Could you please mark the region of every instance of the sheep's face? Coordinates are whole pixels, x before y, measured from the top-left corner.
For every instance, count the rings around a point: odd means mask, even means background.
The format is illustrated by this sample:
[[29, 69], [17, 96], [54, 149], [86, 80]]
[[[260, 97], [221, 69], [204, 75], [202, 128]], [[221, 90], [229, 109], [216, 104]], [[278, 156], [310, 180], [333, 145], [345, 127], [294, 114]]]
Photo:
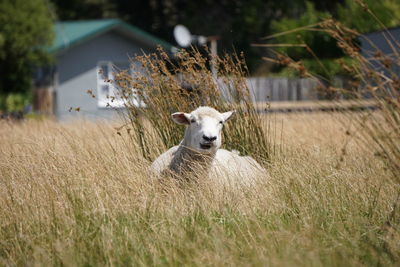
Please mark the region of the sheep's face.
[[186, 125], [187, 127], [183, 144], [184, 145], [196, 151], [208, 154], [214, 153], [221, 147], [221, 133], [224, 123], [235, 113], [232, 111], [221, 113], [214, 109], [209, 107], [200, 107], [191, 113], [187, 113], [179, 112], [172, 114], [172, 117], [175, 122], [179, 124]]

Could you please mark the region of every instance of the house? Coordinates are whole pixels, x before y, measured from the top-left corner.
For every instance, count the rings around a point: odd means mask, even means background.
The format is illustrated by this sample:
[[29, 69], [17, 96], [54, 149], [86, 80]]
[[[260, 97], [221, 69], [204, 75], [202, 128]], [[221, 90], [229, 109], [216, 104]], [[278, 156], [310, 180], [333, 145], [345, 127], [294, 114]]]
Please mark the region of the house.
[[[375, 70], [379, 72], [383, 72], [385, 75], [389, 77], [393, 74], [400, 77], [400, 63], [398, 62], [400, 51], [400, 26], [396, 27], [364, 34], [360, 38], [362, 54], [365, 58], [369, 60]], [[391, 58], [391, 68], [392, 74], [389, 73], [387, 69], [382, 63], [386, 63], [384, 62], [383, 57]]]
[[[110, 102], [107, 97], [114, 95], [115, 88], [105, 80], [113, 80], [113, 70], [114, 66], [121, 70], [128, 69], [130, 65], [129, 58], [140, 54], [154, 52], [159, 45], [168, 52], [172, 52], [173, 46], [166, 42], [118, 19], [103, 19], [105, 20], [73, 21], [60, 22], [55, 24], [55, 39], [52, 46], [47, 49], [54, 57], [53, 65], [41, 68], [36, 71], [34, 79], [36, 86], [36, 106], [44, 105], [50, 108], [58, 120], [64, 121], [72, 118], [81, 117], [89, 119], [109, 119], [116, 115], [113, 108], [121, 107], [123, 103], [116, 101], [110, 106], [106, 104]], [[92, 98], [86, 91], [92, 91], [96, 98]]]

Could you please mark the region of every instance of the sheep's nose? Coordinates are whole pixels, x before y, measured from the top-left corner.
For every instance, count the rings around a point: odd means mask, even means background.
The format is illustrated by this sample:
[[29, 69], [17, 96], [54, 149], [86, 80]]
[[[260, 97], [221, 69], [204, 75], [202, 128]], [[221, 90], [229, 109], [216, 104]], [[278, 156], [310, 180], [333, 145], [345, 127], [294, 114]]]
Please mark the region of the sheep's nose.
[[210, 137], [209, 137], [205, 135], [203, 135], [203, 139], [204, 139], [209, 142], [211, 142], [217, 139], [217, 137], [216, 136]]

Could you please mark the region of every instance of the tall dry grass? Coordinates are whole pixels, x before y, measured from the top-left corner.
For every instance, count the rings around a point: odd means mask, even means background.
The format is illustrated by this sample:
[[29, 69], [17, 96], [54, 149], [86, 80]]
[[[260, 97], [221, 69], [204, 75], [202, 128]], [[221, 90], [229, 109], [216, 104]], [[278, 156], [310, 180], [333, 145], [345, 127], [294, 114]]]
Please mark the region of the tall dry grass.
[[[28, 121], [20, 124], [0, 124], [0, 265], [198, 265], [271, 265], [275, 266], [290, 265], [302, 266], [397, 265], [399, 258], [398, 212], [390, 226], [386, 224], [394, 201], [396, 189], [390, 171], [371, 153], [367, 153], [346, 135], [342, 124], [343, 114], [293, 114], [289, 115], [276, 115], [275, 120], [283, 124], [282, 139], [285, 145], [271, 160], [269, 171], [270, 177], [253, 188], [241, 189], [217, 187], [205, 181], [183, 187], [172, 184], [160, 187], [147, 172], [149, 164], [140, 151], [141, 144], [131, 138], [125, 130], [117, 134], [113, 125], [84, 122], [63, 125], [47, 121], [41, 122]], [[347, 153], [340, 162], [341, 148], [346, 142]]]
[[[399, 69], [400, 63], [400, 43], [385, 26], [363, 0], [355, 0], [370, 17], [374, 21], [383, 28], [379, 44], [389, 47], [388, 51], [381, 51], [377, 44], [368, 39], [365, 35], [347, 27], [335, 19], [328, 19], [316, 24], [296, 29], [283, 33], [278, 33], [276, 36], [295, 33], [304, 30], [324, 33], [336, 40], [337, 45], [343, 52], [346, 58], [338, 60], [349, 81], [345, 88], [334, 87], [329, 77], [321, 77], [308, 70], [301, 61], [294, 61], [287, 55], [274, 51], [274, 58], [265, 58], [265, 60], [284, 65], [297, 71], [300, 76], [314, 79], [319, 85], [320, 92], [337, 99], [350, 99], [354, 101], [368, 99], [373, 99], [379, 112], [368, 110], [356, 117], [352, 112], [346, 112], [346, 120], [341, 120], [342, 123], [351, 121], [345, 133], [357, 142], [366, 152], [374, 154], [376, 160], [382, 162], [386, 168], [392, 172], [391, 176], [395, 183], [394, 185], [396, 197], [392, 205], [392, 210], [388, 215], [387, 225], [389, 230], [399, 233], [399, 229], [392, 225], [399, 223], [394, 221], [400, 205], [400, 77]], [[321, 66], [325, 68], [318, 56], [306, 43], [298, 44], [309, 52]], [[345, 146], [343, 146], [341, 160], [347, 151]], [[362, 42], [367, 44], [371, 47], [361, 47]], [[265, 39], [270, 39], [275, 36], [270, 36]], [[275, 45], [266, 45], [270, 47]]]
[[[377, 117], [372, 109], [361, 116], [353, 117], [351, 112], [348, 117], [352, 117], [356, 132], [349, 132], [365, 148], [374, 152], [392, 171], [395, 179], [400, 187], [400, 86], [400, 75], [399, 71], [400, 61], [400, 44], [375, 14], [362, 0], [355, 0], [373, 20], [382, 27], [381, 45], [389, 47], [389, 51], [384, 52], [373, 42], [361, 33], [347, 27], [335, 19], [328, 19], [316, 24], [265, 37], [269, 39], [279, 35], [291, 34], [301, 31], [321, 32], [327, 34], [335, 40], [339, 48], [343, 51], [344, 59], [337, 60], [346, 76], [347, 84], [345, 88], [340, 88], [333, 86], [332, 77], [322, 77], [308, 70], [301, 61], [295, 61], [285, 54], [272, 50], [275, 57], [264, 59], [296, 70], [301, 77], [306, 77], [314, 80], [319, 84], [318, 89], [320, 93], [335, 99], [350, 99], [354, 101], [368, 99], [374, 100], [377, 107], [381, 112]], [[299, 45], [308, 51], [324, 69], [323, 63], [319, 59], [317, 54], [305, 43], [299, 44], [275, 44], [275, 46], [284, 45]], [[363, 51], [361, 45], [361, 39], [372, 47]], [[274, 47], [274, 44], [268, 44], [267, 47]]]
[[[170, 119], [172, 113], [180, 111], [189, 113], [200, 106], [211, 106], [222, 112], [236, 110], [236, 118], [235, 127], [230, 127], [230, 122], [224, 127], [223, 134], [225, 146], [229, 150], [236, 149], [244, 155], [251, 155], [261, 163], [267, 162], [273, 152], [273, 143], [268, 132], [271, 129], [262, 127], [263, 122], [252, 101], [246, 81], [247, 69], [243, 57], [226, 55], [222, 57], [212, 56], [212, 60], [194, 48], [190, 51], [181, 50], [173, 56], [169, 55], [160, 48], [156, 53], [133, 57], [131, 67], [134, 74], [129, 71], [117, 71], [113, 83], [117, 85], [118, 91], [117, 97], [124, 99], [127, 113], [123, 113], [126, 121], [126, 127], [137, 130], [131, 132], [141, 145], [143, 156], [151, 160], [155, 159], [162, 151], [159, 146], [154, 146], [154, 140], [162, 140], [162, 148], [175, 146], [181, 141], [183, 128], [179, 126]], [[214, 62], [214, 72], [210, 66], [210, 61]], [[146, 107], [136, 105], [141, 101]]]
[[[380, 110], [356, 113], [310, 114], [290, 114], [264, 117], [257, 113], [249, 97], [244, 78], [246, 74], [245, 64], [238, 58], [217, 58], [219, 81], [209, 69], [208, 60], [195, 51], [191, 53], [181, 52], [174, 62], [161, 51], [154, 55], [139, 57], [140, 65], [134, 78], [122, 71], [113, 82], [120, 87], [120, 96], [127, 100], [128, 116], [124, 126], [85, 122], [61, 125], [50, 121], [15, 124], [0, 123], [0, 263], [4, 265], [269, 265], [335, 266], [360, 265], [397, 265], [400, 259], [399, 209], [398, 150], [398, 87], [393, 76], [389, 85], [378, 75], [362, 80], [379, 104]], [[148, 172], [150, 161], [167, 148], [178, 143], [184, 132], [169, 120], [170, 113], [180, 110], [188, 112], [201, 104], [211, 105], [220, 110], [237, 109], [239, 114], [224, 131], [225, 145], [251, 155], [267, 166], [269, 173], [253, 187], [240, 188], [217, 186], [207, 180], [183, 186], [172, 183], [160, 185]], [[357, 64], [342, 67], [353, 69], [356, 78], [363, 79], [368, 62], [362, 59], [352, 40], [353, 32], [332, 21], [319, 25], [332, 34]], [[286, 58], [277, 58], [296, 68], [304, 75], [310, 75], [299, 63]], [[139, 97], [147, 106], [145, 112], [133, 103]], [[351, 89], [350, 95], [360, 97], [359, 91]], [[226, 96], [218, 88], [218, 82], [222, 83]], [[185, 83], [190, 90], [182, 89]]]

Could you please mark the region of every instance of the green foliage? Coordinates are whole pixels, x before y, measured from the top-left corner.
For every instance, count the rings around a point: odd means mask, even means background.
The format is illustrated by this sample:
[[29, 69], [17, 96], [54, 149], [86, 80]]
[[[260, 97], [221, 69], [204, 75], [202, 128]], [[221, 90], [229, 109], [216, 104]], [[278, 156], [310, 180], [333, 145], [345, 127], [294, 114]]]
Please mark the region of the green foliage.
[[[282, 44], [288, 44], [289, 46], [277, 48], [276, 50], [289, 56], [294, 60], [302, 60], [305, 66], [312, 72], [325, 77], [335, 75], [340, 69], [338, 65], [332, 60], [324, 60], [324, 62], [316, 60], [316, 55], [320, 58], [327, 59], [342, 57], [343, 55], [342, 51], [336, 46], [336, 41], [326, 33], [322, 31], [318, 31], [308, 30], [312, 27], [307, 26], [316, 24], [323, 20], [331, 18], [331, 15], [327, 12], [317, 11], [311, 2], [306, 2], [306, 9], [303, 15], [296, 19], [286, 18], [272, 23], [272, 29], [274, 33], [288, 32], [303, 27], [308, 27], [301, 31], [296, 31], [291, 34], [286, 34], [278, 37], [273, 41]], [[305, 48], [306, 44], [310, 49]], [[301, 46], [291, 46], [292, 44]], [[320, 67], [322, 63], [325, 67]], [[323, 63], [328, 63], [327, 65]]]
[[[12, 1], [6, 0], [0, 0], [0, 94], [19, 93], [26, 93], [30, 91], [32, 80], [32, 68], [43, 63], [49, 59], [43, 49], [52, 39], [52, 20], [45, 0], [29, 0], [31, 1], [17, 0]], [[14, 103], [14, 100], [8, 100]]]
[[[314, 26], [324, 20], [331, 18], [335, 19], [347, 26], [361, 33], [377, 30], [387, 27], [397, 26], [399, 22], [396, 16], [400, 14], [400, 3], [394, 0], [386, 0], [382, 1], [366, 0], [362, 2], [353, 0], [347, 0], [341, 5], [337, 5], [337, 9], [330, 12], [324, 12], [316, 10], [314, 5], [310, 2], [306, 2], [306, 11], [298, 18], [285, 18], [272, 23], [272, 29], [273, 33], [279, 33], [288, 32], [288, 34], [281, 35], [274, 39], [274, 43], [289, 44], [293, 46], [281, 47], [275, 50], [286, 55], [297, 61], [301, 60], [306, 68], [312, 73], [331, 79], [335, 75], [343, 74], [343, 69], [338, 63], [337, 59], [350, 60], [344, 57], [344, 53], [337, 45], [337, 41], [327, 32], [319, 27]], [[281, 70], [281, 74], [292, 74], [295, 72], [285, 69]], [[374, 15], [378, 20], [374, 19]]]
[[[352, 64], [351, 58], [345, 57], [338, 59], [321, 59], [317, 60], [311, 59], [305, 59], [301, 60], [304, 66], [307, 70], [311, 70], [315, 74], [326, 78], [327, 77], [332, 78], [336, 75], [344, 75], [347, 73], [343, 69], [340, 62], [345, 62], [348, 64]], [[292, 68], [288, 67], [279, 70], [281, 71], [275, 75], [281, 78], [281, 76], [295, 78], [299, 76], [299, 72]]]
[[116, 17], [114, 1], [106, 0], [67, 0], [69, 1], [61, 0], [52, 0], [54, 7], [59, 18], [63, 20], [74, 20], [91, 19], [108, 18], [112, 18]]
[[22, 111], [25, 105], [26, 106], [29, 102], [29, 98], [27, 97], [23, 94], [13, 93], [15, 94], [8, 94], [6, 98], [5, 99], [5, 109], [10, 112], [13, 112]]
[[[396, 0], [383, 0], [379, 1], [371, 0], [363, 0], [364, 4], [353, 0], [346, 0], [343, 5], [338, 5], [337, 12], [338, 20], [343, 23], [348, 27], [356, 30], [361, 33], [372, 32], [370, 31], [380, 30], [384, 27], [394, 27], [399, 25], [400, 9], [400, 2]], [[379, 23], [371, 17], [370, 9], [380, 22]]]
[[30, 94], [22, 93], [10, 93], [8, 94], [0, 94], [0, 114], [2, 112], [1, 111], [14, 112], [22, 111], [23, 110], [25, 106], [29, 105], [29, 104], [31, 100], [31, 96]]
[[[302, 31], [297, 31], [292, 34], [283, 35], [275, 39], [276, 43], [287, 44], [306, 44], [313, 49], [313, 51], [319, 55], [321, 54], [325, 57], [334, 57], [341, 54], [339, 50], [334, 44], [334, 41], [327, 33], [304, 30]], [[273, 32], [278, 33], [290, 31], [298, 28], [316, 24], [322, 20], [327, 19], [331, 17], [329, 13], [317, 11], [311, 2], [306, 2], [306, 10], [303, 15], [296, 19], [286, 18], [272, 23], [272, 28]], [[312, 54], [303, 47], [295, 47], [288, 47], [278, 48], [277, 50], [288, 54], [295, 60], [307, 58], [312, 58]]]

